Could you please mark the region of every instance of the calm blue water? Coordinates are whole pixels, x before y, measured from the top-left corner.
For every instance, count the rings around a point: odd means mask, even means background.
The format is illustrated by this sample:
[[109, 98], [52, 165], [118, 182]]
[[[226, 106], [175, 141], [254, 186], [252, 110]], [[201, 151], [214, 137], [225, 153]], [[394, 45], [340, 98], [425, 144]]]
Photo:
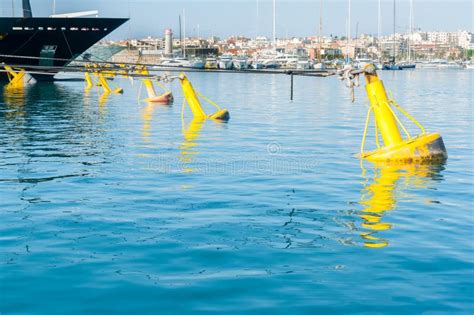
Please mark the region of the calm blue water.
[[5, 91], [0, 106], [0, 314], [288, 314], [347, 313], [473, 313], [474, 253], [474, 182], [472, 71], [418, 71], [382, 72], [384, 82], [396, 99], [430, 130], [442, 133], [450, 158], [441, 166], [376, 167], [352, 157], [359, 151], [367, 104], [363, 87], [356, 91], [357, 101], [351, 105], [349, 92], [338, 79], [295, 78], [295, 101], [290, 102], [288, 76], [223, 74], [190, 74], [191, 81], [202, 93], [230, 110], [231, 119], [228, 124], [192, 122], [188, 111], [184, 127], [180, 118], [182, 98], [178, 81], [171, 85], [176, 101], [172, 107], [137, 102], [139, 84], [123, 80], [124, 94], [101, 98], [99, 89], [84, 94], [82, 82], [63, 82], [37, 85], [28, 89], [25, 95]]

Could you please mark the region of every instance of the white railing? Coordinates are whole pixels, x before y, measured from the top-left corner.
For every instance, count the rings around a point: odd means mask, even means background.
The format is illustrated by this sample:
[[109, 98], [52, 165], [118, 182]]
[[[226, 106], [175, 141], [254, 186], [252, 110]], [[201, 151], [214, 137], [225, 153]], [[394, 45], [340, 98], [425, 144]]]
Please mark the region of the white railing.
[[69, 13], [61, 14], [56, 14], [49, 16], [52, 18], [68, 18], [87, 17], [98, 17], [99, 15], [99, 11], [95, 10], [93, 11], [86, 11]]

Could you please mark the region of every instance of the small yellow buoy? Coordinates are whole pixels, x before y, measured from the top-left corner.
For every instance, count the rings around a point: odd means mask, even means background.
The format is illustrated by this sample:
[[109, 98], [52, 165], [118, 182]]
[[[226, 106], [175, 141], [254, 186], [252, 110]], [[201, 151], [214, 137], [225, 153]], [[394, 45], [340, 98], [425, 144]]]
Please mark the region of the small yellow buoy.
[[[165, 105], [169, 105], [173, 103], [174, 99], [173, 94], [169, 91], [167, 91], [160, 95], [157, 95], [152, 81], [150, 78], [149, 78], [142, 79], [147, 91], [148, 97], [144, 101], [152, 103], [156, 103]], [[144, 67], [138, 71], [138, 73], [144, 76], [149, 76], [149, 72], [147, 68], [145, 67]]]
[[123, 94], [124, 90], [122, 88], [118, 87], [114, 89], [111, 88], [107, 80], [107, 79], [102, 72], [99, 72], [98, 75], [100, 85], [103, 89], [105, 93], [122, 94]]

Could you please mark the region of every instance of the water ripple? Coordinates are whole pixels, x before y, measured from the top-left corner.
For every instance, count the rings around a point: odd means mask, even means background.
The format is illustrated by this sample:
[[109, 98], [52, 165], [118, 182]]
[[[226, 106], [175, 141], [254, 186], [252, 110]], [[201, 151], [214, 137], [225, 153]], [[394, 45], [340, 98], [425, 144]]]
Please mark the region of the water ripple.
[[[2, 217], [0, 228], [0, 312], [34, 314], [158, 313], [162, 314], [217, 313], [253, 314], [378, 313], [473, 313], [473, 259], [473, 139], [465, 134], [472, 124], [472, 74], [465, 71], [414, 71], [380, 74], [398, 101], [430, 130], [442, 133], [450, 158], [444, 166], [382, 167], [360, 162], [352, 156], [358, 151], [364, 126], [366, 98], [363, 89], [356, 90], [357, 104], [351, 104], [348, 90], [334, 79], [295, 78], [295, 102], [289, 102], [288, 77], [226, 74], [190, 74], [190, 78], [203, 94], [230, 110], [232, 119], [228, 124], [197, 123], [187, 118], [182, 126], [180, 106], [151, 106], [137, 102], [138, 87], [116, 80], [126, 87], [126, 94], [104, 97], [97, 89], [85, 94], [80, 82], [40, 83], [22, 93], [4, 93], [0, 108], [0, 206]], [[171, 85], [177, 104], [181, 104], [180, 87]], [[371, 134], [367, 143], [375, 142]]]

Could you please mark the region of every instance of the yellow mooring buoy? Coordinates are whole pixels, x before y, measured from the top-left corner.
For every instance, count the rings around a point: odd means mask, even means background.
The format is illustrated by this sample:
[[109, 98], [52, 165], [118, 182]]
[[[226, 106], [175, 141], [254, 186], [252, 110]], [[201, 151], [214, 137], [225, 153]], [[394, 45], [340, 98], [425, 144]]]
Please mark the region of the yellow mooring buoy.
[[8, 65], [4, 65], [4, 69], [6, 70], [7, 76], [8, 74], [9, 84], [5, 88], [19, 89], [23, 88], [29, 85], [34, 83], [36, 81], [23, 69], [14, 69]]
[[[169, 105], [173, 103], [174, 99], [173, 95], [171, 91], [166, 91], [162, 94], [161, 95], [157, 95], [152, 80], [148, 77], [146, 76], [149, 76], [149, 72], [147, 68], [145, 67], [144, 67], [140, 70], [137, 72], [145, 77], [142, 81], [146, 88], [148, 96], [149, 97], [144, 100], [146, 102], [152, 103], [156, 103], [165, 105]], [[160, 84], [157, 80], [157, 84], [160, 85]], [[165, 90], [165, 89], [162, 85], [161, 87]]]
[[[86, 71], [84, 72], [85, 82], [85, 89], [88, 90], [95, 86], [103, 87], [104, 93], [111, 94], [123, 94], [124, 90], [120, 87], [112, 88], [108, 82], [108, 79], [113, 79], [117, 73], [111, 70], [105, 70], [99, 69], [99, 66], [95, 64], [90, 65], [86, 63], [85, 67]], [[92, 73], [94, 77], [97, 77], [97, 82], [95, 85], [91, 74]]]
[[109, 78], [113, 77], [113, 76], [110, 72], [104, 73], [100, 71], [98, 74], [98, 78], [100, 85], [103, 89], [105, 93], [119, 94], [123, 94], [124, 90], [122, 88], [118, 87], [114, 89], [109, 85], [108, 81], [107, 77]]
[[[229, 121], [230, 117], [229, 111], [225, 109], [221, 109], [218, 105], [194, 90], [193, 86], [189, 81], [186, 75], [183, 73], [178, 76], [180, 81], [185, 100], [189, 105], [195, 119], [203, 119], [201, 120], [210, 119], [224, 121]], [[202, 107], [197, 94], [206, 101], [217, 108], [219, 110], [212, 115], [207, 115]]]
[[[374, 162], [413, 163], [428, 163], [446, 160], [448, 156], [443, 140], [439, 133], [426, 133], [424, 127], [399, 105], [394, 101], [389, 99], [382, 81], [378, 78], [374, 65], [367, 65], [362, 72], [365, 74], [366, 82], [366, 91], [370, 102], [370, 106], [368, 111], [361, 149], [360, 157]], [[370, 117], [372, 112], [374, 113], [376, 141], [377, 149], [370, 152], [364, 152], [365, 143]], [[416, 137], [412, 137], [395, 113], [394, 109], [397, 109], [421, 129], [421, 134]], [[382, 148], [379, 143], [379, 132], [383, 140], [384, 145]], [[403, 130], [406, 135], [405, 140], [402, 136], [399, 127]]]

